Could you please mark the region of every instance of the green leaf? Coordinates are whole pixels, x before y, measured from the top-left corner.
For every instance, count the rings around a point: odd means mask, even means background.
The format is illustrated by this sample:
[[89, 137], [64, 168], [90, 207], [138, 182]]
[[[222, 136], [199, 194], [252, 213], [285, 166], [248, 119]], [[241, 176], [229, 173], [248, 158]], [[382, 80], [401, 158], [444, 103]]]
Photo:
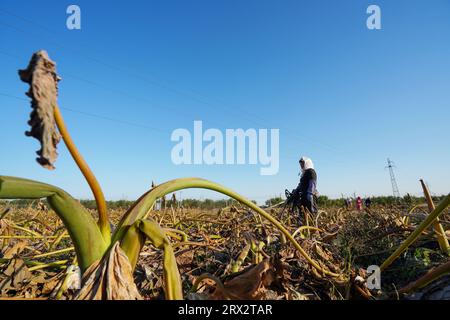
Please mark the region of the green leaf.
[[171, 244], [164, 231], [153, 219], [148, 219], [137, 222], [139, 229], [152, 243], [155, 247], [164, 251], [163, 262], [164, 277], [166, 285], [165, 291], [166, 299], [173, 300], [183, 300], [182, 284], [175, 256]]

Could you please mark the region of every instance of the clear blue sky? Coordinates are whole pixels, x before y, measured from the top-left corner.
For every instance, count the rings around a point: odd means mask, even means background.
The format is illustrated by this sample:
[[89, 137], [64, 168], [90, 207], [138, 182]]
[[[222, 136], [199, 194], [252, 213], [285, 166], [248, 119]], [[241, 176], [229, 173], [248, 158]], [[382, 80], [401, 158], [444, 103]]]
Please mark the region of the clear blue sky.
[[[400, 193], [420, 194], [419, 178], [424, 178], [434, 193], [441, 194], [450, 192], [450, 157], [448, 124], [450, 116], [450, 2], [445, 0], [421, 1], [253, 1], [247, 0], [131, 1], [30, 1], [2, 0], [0, 4], [0, 174], [26, 177], [58, 185], [77, 197], [90, 198], [90, 192], [62, 142], [55, 171], [44, 170], [35, 161], [35, 151], [39, 149], [38, 141], [24, 136], [30, 111], [29, 102], [12, 97], [25, 98], [26, 85], [18, 80], [17, 69], [26, 67], [32, 52], [46, 48], [63, 79], [60, 83], [59, 102], [71, 134], [101, 183], [108, 199], [134, 199], [147, 190], [153, 180], [158, 183], [178, 177], [199, 176], [221, 183], [259, 202], [295, 187], [298, 182], [298, 159], [302, 154], [311, 157], [317, 167], [319, 192], [334, 197], [356, 194], [367, 195], [392, 194], [389, 173], [385, 168], [387, 156], [397, 164], [396, 175]], [[260, 176], [258, 166], [175, 166], [170, 160], [170, 133], [177, 128], [192, 128], [194, 120], [202, 120], [205, 128], [280, 128], [280, 170], [276, 176]], [[382, 30], [371, 31], [366, 28], [366, 8], [371, 4], [380, 5], [382, 12]], [[81, 7], [82, 29], [70, 31], [66, 27], [66, 7], [73, 3]], [[218, 197], [207, 191], [184, 191], [182, 197]], [[80, 112], [98, 115], [105, 118], [94, 117]], [[105, 119], [117, 119], [128, 123]]]

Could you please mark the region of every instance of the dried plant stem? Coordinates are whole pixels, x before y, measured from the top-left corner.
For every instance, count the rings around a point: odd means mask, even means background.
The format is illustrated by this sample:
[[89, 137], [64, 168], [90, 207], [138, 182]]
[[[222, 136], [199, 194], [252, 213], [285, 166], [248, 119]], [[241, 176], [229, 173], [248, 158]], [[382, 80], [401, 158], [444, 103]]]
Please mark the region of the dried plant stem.
[[74, 246], [70, 247], [45, 253], [33, 256], [33, 259], [41, 258], [51, 256], [69, 252], [74, 251], [75, 248], [73, 247]]
[[[439, 218], [437, 217], [433, 226], [436, 234], [441, 251], [445, 253], [446, 254], [450, 254], [450, 248], [449, 243], [445, 235], [445, 231], [440, 222], [439, 223]], [[435, 208], [435, 206], [433, 202], [429, 191], [427, 187], [422, 179], [420, 179], [421, 186], [422, 186], [425, 198], [426, 199], [429, 211], [432, 212]]]
[[450, 273], [450, 261], [447, 262], [437, 267], [430, 270], [424, 275], [417, 280], [412, 282], [403, 288], [399, 290], [400, 295], [401, 294], [405, 294], [416, 290], [422, 288], [441, 277], [446, 274]]
[[440, 203], [430, 214], [416, 229], [397, 249], [391, 256], [386, 259], [380, 267], [381, 271], [385, 270], [391, 263], [397, 259], [400, 254], [404, 252], [412, 243], [414, 243], [424, 230], [434, 223], [435, 219], [441, 215], [444, 211], [450, 204], [450, 194], [448, 194]]

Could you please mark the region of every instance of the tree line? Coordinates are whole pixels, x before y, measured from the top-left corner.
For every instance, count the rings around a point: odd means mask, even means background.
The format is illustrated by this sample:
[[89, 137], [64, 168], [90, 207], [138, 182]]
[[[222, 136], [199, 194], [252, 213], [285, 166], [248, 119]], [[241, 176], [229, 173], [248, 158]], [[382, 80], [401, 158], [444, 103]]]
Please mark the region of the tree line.
[[[204, 210], [222, 208], [239, 204], [233, 199], [221, 199], [217, 200], [209, 199], [188, 199], [178, 200], [174, 197], [169, 199], [159, 200], [155, 208], [168, 208], [172, 207], [176, 208], [180, 207], [187, 208], [206, 209]], [[394, 205], [398, 204], [409, 205], [415, 205], [425, 203], [424, 197], [407, 195], [400, 198], [396, 198], [392, 196], [378, 196], [370, 197], [373, 205]], [[345, 207], [344, 198], [333, 199], [321, 194], [317, 199], [319, 207]], [[21, 208], [28, 207], [37, 208], [40, 200], [32, 200], [18, 199], [20, 200], [4, 201], [0, 201], [0, 205], [7, 206], [7, 205]], [[126, 200], [119, 200], [115, 201], [107, 201], [108, 208], [113, 209], [126, 209], [130, 208], [134, 201]], [[265, 201], [265, 206], [268, 207], [282, 202], [285, 200], [280, 197], [274, 197]], [[96, 208], [95, 200], [80, 200], [80, 203], [87, 208], [92, 209]], [[439, 203], [446, 195], [432, 196], [434, 203]], [[46, 203], [43, 199], [41, 202]], [[251, 201], [255, 203], [257, 201]]]

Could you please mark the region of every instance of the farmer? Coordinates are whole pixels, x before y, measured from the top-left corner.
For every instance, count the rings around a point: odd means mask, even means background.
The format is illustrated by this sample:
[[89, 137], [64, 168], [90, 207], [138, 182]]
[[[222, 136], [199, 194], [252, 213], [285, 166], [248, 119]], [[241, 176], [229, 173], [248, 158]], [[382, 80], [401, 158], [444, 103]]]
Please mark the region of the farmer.
[[344, 201], [344, 205], [347, 211], [348, 210], [350, 210], [348, 209], [352, 206], [351, 205], [349, 198], [345, 198]]
[[359, 211], [363, 210], [362, 209], [362, 199], [359, 195], [356, 200], [356, 209]]
[[371, 205], [372, 202], [370, 197], [367, 197], [365, 200], [365, 207], [369, 209]]
[[347, 198], [348, 208], [351, 209], [352, 207], [352, 198]]
[[312, 160], [306, 157], [302, 157], [299, 161], [300, 166], [302, 171], [300, 181], [297, 187], [293, 192], [295, 194], [299, 197], [299, 204], [312, 213], [317, 213], [317, 205], [315, 197], [317, 193], [316, 188], [317, 181], [317, 177]]

